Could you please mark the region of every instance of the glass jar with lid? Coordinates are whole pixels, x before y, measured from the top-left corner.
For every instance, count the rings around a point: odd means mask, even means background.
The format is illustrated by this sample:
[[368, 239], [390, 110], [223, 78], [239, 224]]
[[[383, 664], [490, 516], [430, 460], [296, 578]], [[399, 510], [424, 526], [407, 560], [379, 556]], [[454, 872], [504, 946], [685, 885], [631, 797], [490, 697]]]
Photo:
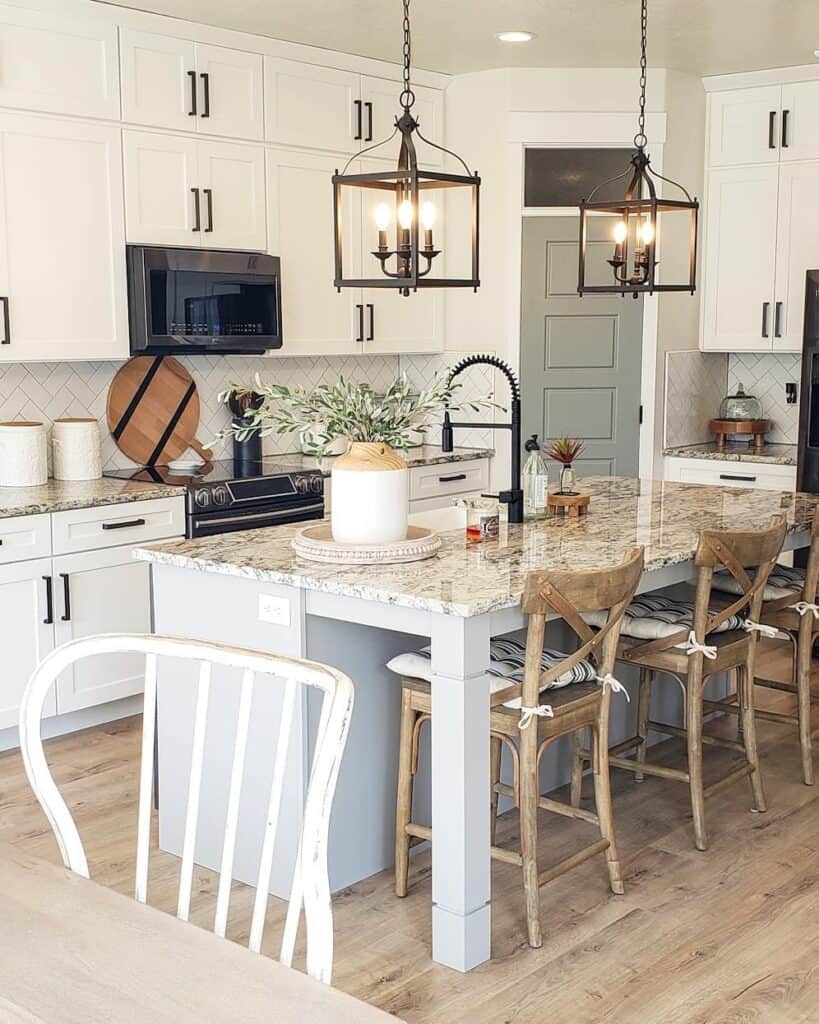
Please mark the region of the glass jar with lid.
[[719, 420], [762, 420], [762, 407], [760, 401], [754, 396], [745, 393], [743, 384], [739, 383], [735, 394], [729, 395], [722, 400], [719, 411]]

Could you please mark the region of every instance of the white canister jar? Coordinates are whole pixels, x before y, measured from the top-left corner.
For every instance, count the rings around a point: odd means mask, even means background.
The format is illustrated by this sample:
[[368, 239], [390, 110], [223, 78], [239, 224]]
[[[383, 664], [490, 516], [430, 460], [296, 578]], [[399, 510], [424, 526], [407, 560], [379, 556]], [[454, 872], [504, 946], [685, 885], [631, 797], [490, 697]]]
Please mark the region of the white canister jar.
[[0, 423], [0, 486], [11, 487], [21, 487], [38, 486], [45, 484], [48, 480], [46, 428], [42, 422], [16, 421]]
[[407, 534], [409, 498], [408, 489], [408, 468], [402, 456], [385, 443], [351, 442], [346, 454], [334, 461], [331, 473], [331, 526], [334, 542], [348, 544], [384, 544], [406, 539]]
[[69, 481], [84, 481], [98, 479], [102, 476], [101, 451], [99, 427], [97, 419], [81, 418], [67, 418], [54, 421], [52, 428], [52, 465], [53, 477], [58, 480]]

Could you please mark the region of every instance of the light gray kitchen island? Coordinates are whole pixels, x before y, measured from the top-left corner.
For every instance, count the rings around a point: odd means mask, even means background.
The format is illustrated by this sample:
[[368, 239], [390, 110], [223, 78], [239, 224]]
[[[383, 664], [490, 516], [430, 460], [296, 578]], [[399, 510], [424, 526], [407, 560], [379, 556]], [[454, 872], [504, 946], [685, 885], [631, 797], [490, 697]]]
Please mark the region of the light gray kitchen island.
[[[446, 533], [436, 558], [406, 565], [339, 567], [301, 561], [290, 548], [296, 525], [169, 543], [136, 551], [136, 557], [152, 562], [155, 631], [160, 633], [223, 641], [326, 662], [350, 674], [356, 686], [356, 706], [337, 793], [330, 836], [331, 882], [335, 890], [391, 865], [400, 684], [383, 666], [393, 654], [431, 644], [433, 718], [431, 743], [432, 897], [432, 958], [464, 972], [490, 957], [489, 708], [489, 640], [525, 626], [520, 600], [527, 572], [544, 568], [577, 569], [614, 565], [632, 544], [645, 545], [645, 571], [639, 590], [653, 590], [690, 579], [699, 531], [704, 528], [745, 529], [765, 526], [771, 514], [784, 511], [790, 524], [786, 547], [805, 546], [818, 496], [619, 478], [588, 478], [581, 483], [591, 495], [589, 515], [579, 519], [547, 519], [516, 526], [502, 524], [498, 540], [468, 546], [462, 531]], [[159, 775], [160, 845], [176, 853], [181, 847], [195, 682], [176, 671], [174, 677], [159, 676]], [[277, 710], [275, 694], [258, 693], [254, 703], [235, 875], [252, 879], [261, 838], [251, 827], [243, 805], [265, 798], [273, 760], [269, 742]], [[299, 742], [291, 745], [291, 786], [281, 817], [294, 825], [278, 854], [272, 892], [286, 894], [315, 722], [309, 703], [302, 710]], [[207, 866], [218, 866], [227, 790], [206, 776], [196, 860]], [[220, 692], [215, 679], [208, 729], [224, 779], [231, 754], [235, 712], [229, 687]], [[622, 704], [612, 731], [614, 740], [627, 715]]]

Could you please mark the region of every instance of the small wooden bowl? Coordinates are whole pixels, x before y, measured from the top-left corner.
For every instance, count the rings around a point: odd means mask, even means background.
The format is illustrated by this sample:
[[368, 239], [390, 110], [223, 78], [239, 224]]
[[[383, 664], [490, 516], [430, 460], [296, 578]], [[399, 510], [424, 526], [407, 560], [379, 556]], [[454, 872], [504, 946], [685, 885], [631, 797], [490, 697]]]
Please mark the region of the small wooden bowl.
[[709, 420], [709, 429], [715, 436], [718, 449], [725, 450], [727, 437], [747, 436], [749, 440], [753, 436], [755, 448], [760, 450], [765, 444], [765, 433], [770, 429], [770, 421], [766, 419], [752, 420], [734, 420], [713, 419]]
[[578, 517], [587, 513], [590, 500], [589, 494], [580, 493], [572, 494], [562, 494], [554, 492], [547, 495], [547, 511], [552, 514], [567, 515], [574, 517]]

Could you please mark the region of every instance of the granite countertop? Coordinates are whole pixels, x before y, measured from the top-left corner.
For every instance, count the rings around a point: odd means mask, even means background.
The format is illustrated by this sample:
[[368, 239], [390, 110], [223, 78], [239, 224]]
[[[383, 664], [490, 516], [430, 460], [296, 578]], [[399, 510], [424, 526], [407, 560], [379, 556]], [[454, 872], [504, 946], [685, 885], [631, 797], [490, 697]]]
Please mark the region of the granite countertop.
[[18, 516], [45, 513], [166, 497], [185, 493], [185, 488], [148, 482], [127, 481], [105, 477], [97, 480], [77, 482], [61, 481], [50, 479], [44, 485], [33, 487], [0, 487], [0, 519]]
[[664, 455], [678, 457], [737, 462], [765, 463], [792, 466], [797, 466], [798, 450], [797, 445], [775, 443], [767, 444], [759, 451], [753, 447], [730, 445], [721, 451], [713, 441], [701, 444], [664, 448]]
[[[454, 447], [452, 452], [444, 452], [439, 445], [422, 445], [402, 451], [402, 453], [409, 467], [433, 465], [494, 457], [494, 449], [480, 448]], [[296, 471], [306, 469], [320, 469], [325, 476], [329, 477], [335, 457], [329, 457], [322, 460], [299, 453], [288, 454], [271, 456], [271, 460], [285, 468], [290, 468]]]
[[299, 525], [288, 525], [194, 540], [174, 541], [134, 552], [138, 559], [194, 570], [256, 579], [412, 608], [465, 617], [514, 606], [520, 602], [526, 574], [533, 569], [579, 569], [617, 564], [631, 545], [644, 544], [647, 571], [692, 560], [702, 528], [759, 528], [774, 512], [786, 512], [790, 530], [804, 529], [810, 522], [819, 497], [780, 491], [745, 489], [624, 478], [594, 477], [583, 479], [583, 488], [591, 494], [590, 514], [578, 519], [548, 518], [517, 525], [501, 524], [499, 540], [467, 545], [463, 530], [441, 533], [442, 547], [433, 559], [408, 564], [347, 567], [321, 564], [298, 559], [290, 542]]

